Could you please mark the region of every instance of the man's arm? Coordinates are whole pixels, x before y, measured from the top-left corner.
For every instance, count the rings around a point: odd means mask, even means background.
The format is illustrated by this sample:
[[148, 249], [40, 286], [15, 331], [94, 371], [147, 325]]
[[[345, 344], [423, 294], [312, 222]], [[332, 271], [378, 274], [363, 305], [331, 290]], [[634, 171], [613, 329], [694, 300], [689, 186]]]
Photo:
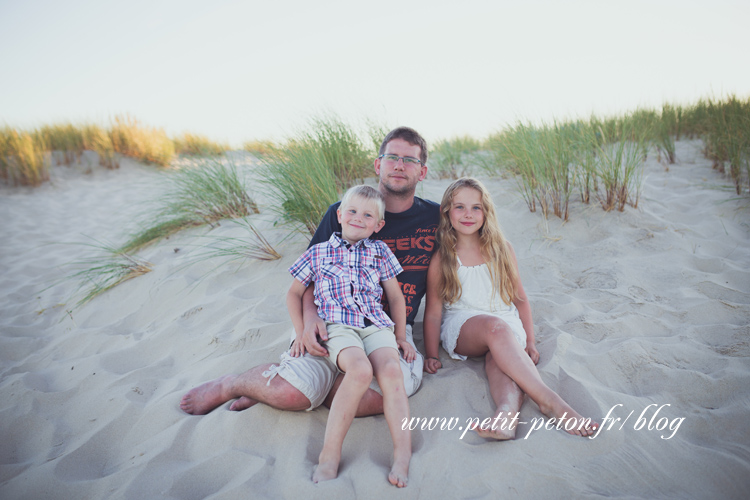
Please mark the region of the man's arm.
[[303, 322], [303, 298], [306, 288], [300, 281], [294, 279], [286, 297], [286, 305], [293, 324], [296, 336], [294, 341], [290, 350], [292, 356], [297, 357], [304, 354], [306, 347], [302, 344]]
[[388, 301], [390, 316], [395, 324], [394, 331], [397, 343], [404, 353], [404, 359], [408, 362], [413, 361], [416, 357], [416, 352], [414, 348], [410, 343], [406, 341], [406, 306], [404, 297], [396, 278], [391, 278], [381, 282], [382, 287]]

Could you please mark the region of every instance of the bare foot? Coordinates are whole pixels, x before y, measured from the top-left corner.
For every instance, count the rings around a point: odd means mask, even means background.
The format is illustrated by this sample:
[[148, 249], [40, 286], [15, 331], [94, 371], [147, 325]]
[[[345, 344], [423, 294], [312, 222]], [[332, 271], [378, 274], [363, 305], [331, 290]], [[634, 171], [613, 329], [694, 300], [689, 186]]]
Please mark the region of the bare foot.
[[180, 403], [180, 408], [187, 413], [195, 415], [204, 415], [210, 412], [217, 407], [231, 399], [227, 394], [227, 388], [234, 376], [228, 375], [203, 384], [195, 388], [191, 389], [188, 393], [184, 395]]
[[335, 479], [337, 477], [339, 462], [338, 460], [330, 460], [328, 461], [320, 461], [314, 472], [312, 479], [313, 483]]
[[[559, 428], [563, 429], [570, 434], [586, 437], [594, 434], [598, 428], [600, 424], [588, 418], [585, 418], [574, 410], [558, 396], [558, 400], [553, 402], [549, 405], [539, 405], [541, 410], [547, 417], [556, 419], [559, 424]], [[573, 420], [574, 424], [569, 421]]]
[[229, 410], [234, 411], [241, 411], [251, 407], [258, 403], [258, 401], [245, 396], [242, 396], [230, 405]]
[[[478, 425], [473, 428], [479, 436], [487, 439], [502, 440], [513, 440], [515, 437], [518, 420], [518, 412], [504, 411], [501, 410], [494, 416], [491, 425], [483, 427]], [[503, 409], [507, 409], [508, 405], [504, 405]], [[502, 415], [507, 413], [507, 417]]]
[[406, 487], [408, 483], [409, 460], [408, 459], [404, 460], [395, 460], [391, 470], [388, 476], [388, 479], [391, 484], [400, 488]]

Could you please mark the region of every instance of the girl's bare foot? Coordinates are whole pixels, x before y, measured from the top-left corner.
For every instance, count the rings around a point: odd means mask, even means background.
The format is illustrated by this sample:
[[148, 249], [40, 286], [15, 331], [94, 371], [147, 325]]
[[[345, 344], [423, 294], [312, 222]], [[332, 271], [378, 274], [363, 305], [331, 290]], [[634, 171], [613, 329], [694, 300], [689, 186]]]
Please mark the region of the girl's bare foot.
[[[559, 428], [563, 429], [570, 434], [586, 437], [594, 434], [599, 427], [599, 423], [595, 422], [589, 418], [585, 418], [574, 410], [557, 395], [556, 400], [547, 405], [539, 405], [540, 409], [547, 417], [556, 419], [559, 423]], [[570, 423], [571, 420], [575, 421], [575, 425]]]
[[187, 413], [195, 415], [205, 415], [222, 404], [232, 399], [228, 394], [228, 389], [234, 376], [228, 375], [203, 384], [195, 388], [191, 389], [188, 393], [184, 395], [180, 403], [180, 408]]

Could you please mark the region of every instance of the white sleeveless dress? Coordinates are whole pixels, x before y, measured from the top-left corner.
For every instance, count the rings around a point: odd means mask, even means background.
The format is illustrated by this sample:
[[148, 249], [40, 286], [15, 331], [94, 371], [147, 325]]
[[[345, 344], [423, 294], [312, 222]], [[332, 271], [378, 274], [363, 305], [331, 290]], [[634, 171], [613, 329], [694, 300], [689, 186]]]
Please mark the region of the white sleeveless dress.
[[501, 298], [499, 293], [495, 294], [493, 302], [492, 283], [488, 266], [484, 263], [480, 265], [467, 267], [458, 258], [458, 277], [462, 287], [461, 297], [454, 303], [443, 307], [442, 323], [440, 336], [443, 347], [453, 359], [465, 360], [467, 357], [454, 352], [461, 328], [466, 321], [477, 315], [491, 315], [497, 317], [508, 324], [522, 348], [526, 348], [526, 334], [519, 316], [518, 311], [514, 304], [506, 304]]

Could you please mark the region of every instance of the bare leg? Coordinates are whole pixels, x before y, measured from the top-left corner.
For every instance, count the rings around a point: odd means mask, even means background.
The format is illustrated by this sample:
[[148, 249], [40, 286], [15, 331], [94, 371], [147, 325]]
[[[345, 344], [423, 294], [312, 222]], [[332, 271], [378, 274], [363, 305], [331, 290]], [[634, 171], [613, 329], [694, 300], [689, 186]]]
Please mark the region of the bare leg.
[[515, 438], [517, 423], [513, 418], [520, 411], [524, 395], [519, 386], [498, 367], [490, 352], [485, 355], [485, 368], [488, 379], [490, 394], [496, 406], [496, 411], [493, 418], [501, 417], [494, 429], [490, 428], [485, 430], [477, 427], [476, 431], [481, 437], [499, 440], [507, 440]]
[[280, 376], [273, 377], [269, 385], [267, 378], [263, 377], [262, 373], [270, 368], [273, 364], [263, 364], [255, 367], [239, 375], [227, 375], [203, 384], [191, 390], [183, 396], [179, 407], [187, 413], [195, 415], [205, 415], [217, 407], [235, 398], [243, 398], [247, 406], [240, 408], [232, 407], [232, 409], [244, 409], [260, 402], [280, 410], [303, 410], [309, 408], [310, 402], [305, 396]]
[[410, 413], [408, 399], [405, 391], [398, 351], [390, 348], [381, 348], [372, 352], [369, 356], [376, 377], [383, 392], [383, 401], [384, 411], [394, 446], [393, 465], [388, 477], [390, 483], [400, 488], [407, 486], [410, 459], [412, 454], [410, 429], [402, 429], [402, 422], [408, 421]]
[[[363, 417], [384, 414], [383, 397], [377, 392], [368, 387], [359, 404], [356, 412], [355, 417]], [[343, 379], [343, 375], [339, 375], [336, 380], [331, 390], [323, 403], [326, 407], [330, 408], [339, 386]]]
[[319, 463], [313, 475], [312, 479], [315, 483], [336, 478], [340, 461], [343, 441], [354, 418], [357, 406], [362, 396], [367, 389], [372, 379], [372, 368], [363, 349], [355, 347], [349, 347], [340, 352], [337, 359], [338, 365], [345, 373], [341, 383], [331, 406], [326, 426], [323, 448], [319, 457]]
[[476, 356], [483, 355], [489, 350], [500, 370], [509, 376], [539, 407], [546, 416], [560, 420], [574, 419], [577, 423], [568, 433], [577, 435], [588, 436], [594, 433], [598, 424], [592, 422], [588, 422], [543, 382], [534, 364], [517, 341], [506, 323], [492, 316], [480, 315], [468, 320], [461, 329], [456, 348], [457, 353], [468, 356]]

